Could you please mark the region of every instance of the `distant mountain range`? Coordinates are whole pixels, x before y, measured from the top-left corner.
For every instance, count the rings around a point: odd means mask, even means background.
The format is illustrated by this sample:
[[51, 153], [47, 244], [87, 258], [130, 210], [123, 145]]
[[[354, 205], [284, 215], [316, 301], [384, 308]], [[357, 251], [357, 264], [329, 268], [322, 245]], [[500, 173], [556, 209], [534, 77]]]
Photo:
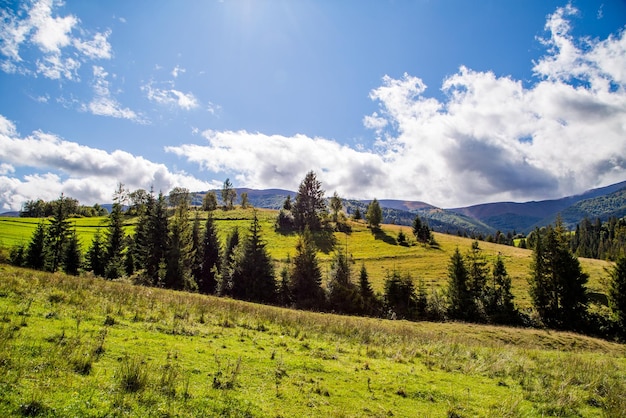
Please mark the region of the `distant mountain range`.
[[[523, 203], [505, 202], [482, 204], [458, 208], [442, 209], [420, 201], [413, 201], [380, 199], [379, 203], [383, 209], [384, 222], [405, 225], [411, 225], [416, 215], [428, 222], [432, 229], [440, 232], [490, 235], [499, 230], [504, 233], [510, 232], [527, 233], [538, 227], [554, 223], [559, 213], [566, 226], [572, 228], [587, 216], [592, 220], [599, 218], [604, 221], [614, 216], [620, 218], [626, 216], [626, 181], [608, 186], [587, 191], [581, 194], [552, 200], [532, 201]], [[261, 208], [280, 209], [288, 195], [294, 200], [297, 192], [279, 189], [258, 190], [241, 188], [236, 190], [239, 197], [243, 191], [248, 193], [248, 200], [253, 206]], [[369, 200], [344, 199], [344, 208], [349, 215], [355, 214], [357, 207], [364, 216]], [[203, 193], [196, 198], [201, 201]]]

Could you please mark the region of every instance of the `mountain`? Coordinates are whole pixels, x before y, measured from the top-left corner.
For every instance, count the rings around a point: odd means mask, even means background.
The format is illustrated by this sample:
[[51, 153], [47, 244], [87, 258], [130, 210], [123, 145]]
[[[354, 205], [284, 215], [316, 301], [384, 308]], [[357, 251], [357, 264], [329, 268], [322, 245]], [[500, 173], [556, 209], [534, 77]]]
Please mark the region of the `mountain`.
[[[609, 215], [602, 207], [608, 207], [597, 202], [597, 208], [593, 210], [577, 209], [569, 209], [580, 202], [605, 197], [626, 188], [626, 181], [608, 186], [590, 190], [578, 195], [570, 196], [559, 199], [539, 201], [532, 201], [523, 203], [505, 202], [482, 204], [467, 207], [448, 209], [453, 212], [464, 215], [504, 232], [508, 231], [529, 232], [537, 226], [544, 226], [554, 222], [558, 213], [564, 214], [566, 210], [570, 210], [567, 225], [575, 224], [586, 216], [603, 218], [616, 215]], [[625, 202], [623, 194], [613, 197], [619, 201], [621, 195], [621, 205]], [[614, 203], [616, 214], [619, 212], [620, 203]], [[592, 202], [588, 202], [587, 207], [596, 205]]]

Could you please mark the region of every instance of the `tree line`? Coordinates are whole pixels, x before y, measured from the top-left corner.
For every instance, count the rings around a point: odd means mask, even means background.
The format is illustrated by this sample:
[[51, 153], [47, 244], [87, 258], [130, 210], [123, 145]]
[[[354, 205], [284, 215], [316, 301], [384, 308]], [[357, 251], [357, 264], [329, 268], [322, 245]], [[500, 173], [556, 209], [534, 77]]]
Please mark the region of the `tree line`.
[[[292, 228], [298, 236], [294, 257], [277, 273], [264, 241], [256, 210], [247, 231], [231, 230], [223, 243], [219, 243], [213, 212], [209, 211], [203, 226], [191, 209], [189, 190], [182, 188], [173, 189], [167, 198], [162, 194], [142, 193], [143, 204], [132, 209], [138, 218], [134, 234], [125, 235], [123, 203], [126, 194], [121, 184], [116, 192], [106, 228], [96, 234], [85, 254], [81, 254], [80, 243], [68, 220], [71, 205], [63, 195], [57, 201], [51, 218], [39, 224], [27, 245], [15, 247], [10, 257], [14, 264], [50, 271], [62, 270], [69, 274], [79, 274], [81, 269], [111, 280], [125, 275], [140, 284], [231, 297], [243, 300], [311, 310], [413, 320], [454, 320], [500, 324], [537, 325], [609, 336], [626, 336], [626, 261], [622, 255], [612, 270], [608, 295], [610, 314], [601, 314], [591, 311], [587, 286], [588, 276], [583, 272], [570, 243], [571, 235], [558, 219], [556, 225], [534, 231], [532, 242], [533, 258], [529, 280], [533, 313], [521, 312], [516, 306], [504, 260], [499, 256], [490, 264], [475, 240], [465, 255], [457, 248], [448, 262], [448, 279], [443, 291], [430, 291], [423, 280], [414, 280], [410, 273], [388, 271], [382, 293], [374, 292], [365, 264], [357, 268], [347, 251], [336, 250], [324, 285], [324, 277], [317, 255], [316, 236], [349, 227], [341, 206], [341, 199], [335, 194], [327, 208], [321, 184], [313, 172], [309, 172], [301, 183], [294, 201], [288, 196], [276, 220], [276, 228]], [[415, 239], [426, 245], [437, 245], [425, 221], [416, 216], [412, 230]], [[380, 206], [375, 198], [366, 210], [366, 221], [374, 233], [380, 227]], [[223, 198], [225, 209], [232, 208], [233, 201]]]

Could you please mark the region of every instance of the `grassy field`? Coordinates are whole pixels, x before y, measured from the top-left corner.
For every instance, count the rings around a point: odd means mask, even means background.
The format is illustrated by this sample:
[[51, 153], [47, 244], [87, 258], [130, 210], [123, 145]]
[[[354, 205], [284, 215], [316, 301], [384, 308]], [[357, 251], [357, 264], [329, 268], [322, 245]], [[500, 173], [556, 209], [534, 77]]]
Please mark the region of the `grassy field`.
[[[452, 235], [435, 233], [435, 238], [440, 247], [436, 248], [415, 244], [407, 247], [398, 245], [396, 239], [400, 229], [411, 238], [411, 227], [391, 225], [384, 225], [381, 232], [375, 234], [362, 223], [352, 223], [352, 230], [351, 234], [335, 233], [332, 238], [337, 249], [346, 249], [353, 259], [354, 274], [358, 274], [361, 264], [365, 264], [375, 291], [382, 291], [385, 278], [390, 271], [396, 270], [403, 274], [408, 272], [416, 281], [422, 279], [431, 293], [436, 291], [447, 284], [447, 266], [454, 249], [459, 248], [463, 254], [471, 247], [472, 240]], [[503, 258], [508, 272], [512, 279], [513, 290], [518, 307], [525, 308], [530, 306], [527, 281], [532, 252], [528, 250], [485, 242], [480, 242], [480, 247], [489, 260], [493, 260], [499, 253]], [[259, 209], [258, 213], [263, 235], [270, 253], [276, 263], [276, 273], [286, 263], [289, 257], [295, 255], [295, 248], [298, 237], [294, 234], [285, 234], [275, 231], [274, 227], [277, 211]], [[0, 218], [0, 246], [8, 247], [21, 243], [26, 243], [40, 220], [24, 218]], [[226, 235], [236, 227], [242, 232], [247, 232], [252, 216], [252, 210], [237, 209], [230, 211], [216, 210], [214, 214], [220, 239], [224, 242]], [[582, 269], [590, 275], [589, 288], [593, 293], [605, 294], [606, 270], [612, 264], [601, 260], [581, 259]], [[107, 218], [80, 218], [71, 220], [76, 227], [84, 249], [90, 244], [97, 229], [106, 226]], [[317, 240], [323, 250], [319, 254], [323, 271], [328, 274], [333, 253], [329, 248], [327, 236]], [[130, 218], [125, 223], [128, 233], [132, 232], [136, 219]], [[203, 222], [206, 218], [206, 212], [197, 212]]]
[[447, 417], [621, 416], [626, 408], [626, 353], [625, 346], [569, 333], [450, 323], [415, 323], [302, 312], [206, 296], [135, 286], [123, 281], [112, 282], [87, 276], [75, 277], [0, 266], [0, 416], [201, 416], [268, 417], [316, 416], [325, 417]]

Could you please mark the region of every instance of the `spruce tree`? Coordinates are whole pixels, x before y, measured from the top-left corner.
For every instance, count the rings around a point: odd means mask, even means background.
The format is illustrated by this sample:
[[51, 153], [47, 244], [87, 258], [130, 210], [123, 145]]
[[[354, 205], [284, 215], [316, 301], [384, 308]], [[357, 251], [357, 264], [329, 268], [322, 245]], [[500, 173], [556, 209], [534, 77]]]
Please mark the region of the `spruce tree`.
[[65, 248], [70, 232], [70, 223], [67, 219], [69, 215], [68, 210], [67, 198], [62, 195], [55, 203], [54, 208], [53, 217], [47, 230], [47, 242], [45, 246], [46, 250], [46, 268], [48, 271], [55, 272], [61, 267]]
[[46, 244], [48, 242], [47, 235], [47, 228], [44, 222], [40, 222], [33, 233], [29, 242], [26, 248], [25, 261], [25, 266], [34, 269], [43, 270], [45, 266]]
[[232, 277], [239, 248], [240, 240], [239, 230], [236, 226], [227, 237], [222, 256], [222, 259], [220, 263], [220, 271], [219, 280], [217, 284], [217, 293], [220, 295], [230, 295], [232, 290]]
[[293, 260], [293, 265], [290, 277], [290, 289], [294, 304], [297, 308], [317, 310], [323, 309], [325, 304], [325, 295], [321, 285], [322, 283], [322, 276], [316, 254], [317, 250], [311, 232], [307, 226], [299, 237], [296, 247], [296, 254]]
[[583, 272], [579, 262], [569, 247], [567, 239], [567, 233], [558, 219], [555, 227], [548, 226], [543, 234], [537, 231], [536, 241], [533, 253], [533, 261], [531, 265], [530, 288], [530, 295], [534, 306], [544, 324], [551, 327], [567, 329], [582, 329], [586, 318], [588, 300], [586, 290], [588, 275]]
[[125, 248], [125, 235], [123, 227], [123, 219], [122, 204], [118, 201], [113, 204], [111, 212], [109, 216], [109, 223], [106, 235], [106, 261], [105, 276], [110, 279], [114, 279], [122, 276], [124, 272], [123, 257], [123, 252]]
[[236, 262], [232, 276], [232, 293], [233, 297], [245, 300], [266, 303], [273, 303], [276, 298], [276, 287], [273, 263], [260, 234], [261, 230], [256, 210], [247, 236], [243, 244], [242, 250], [239, 257]]
[[451, 318], [462, 320], [469, 320], [475, 317], [476, 310], [472, 293], [470, 287], [470, 277], [464, 259], [457, 247], [450, 260], [448, 267], [448, 285], [447, 289], [448, 305], [448, 313]]
[[290, 280], [289, 273], [289, 269], [285, 265], [280, 272], [280, 280], [278, 285], [277, 294], [277, 301], [279, 305], [284, 306], [289, 306], [292, 301], [291, 294], [289, 286]]
[[323, 216], [327, 211], [326, 204], [324, 198], [324, 191], [321, 187], [321, 182], [318, 181], [314, 172], [310, 171], [303, 180], [300, 185], [294, 202], [292, 211], [295, 221], [296, 227], [302, 232], [307, 226], [310, 231], [316, 231], [321, 229]]
[[87, 265], [87, 269], [93, 272], [97, 276], [103, 277], [105, 273], [106, 259], [105, 245], [99, 227], [95, 233], [90, 247], [87, 252], [86, 257]]
[[375, 295], [371, 285], [365, 264], [362, 264], [359, 275], [359, 291], [361, 303], [361, 313], [368, 315], [374, 315], [379, 313], [378, 301]]
[[413, 280], [409, 274], [402, 276], [395, 270], [385, 278], [385, 290], [384, 295], [386, 307], [393, 319], [413, 319], [416, 317], [417, 297]]
[[486, 309], [488, 304], [486, 286], [489, 272], [489, 268], [486, 260], [479, 246], [478, 241], [474, 241], [467, 256], [465, 265], [467, 269], [468, 277], [468, 281], [467, 285], [470, 295], [473, 300], [473, 306], [477, 309], [472, 313], [473, 317], [466, 318], [475, 321], [479, 321], [484, 319]]
[[204, 231], [199, 250], [200, 270], [197, 278], [198, 286], [200, 293], [209, 294], [215, 293], [217, 285], [220, 268], [220, 248], [213, 216], [209, 211], [205, 225]]
[[609, 298], [609, 305], [616, 319], [620, 336], [626, 339], [626, 256], [621, 256], [617, 261], [610, 272], [611, 279], [609, 285], [609, 290], [608, 294]]
[[193, 278], [192, 271], [194, 256], [192, 241], [192, 228], [189, 222], [189, 199], [185, 196], [179, 196], [183, 194], [179, 189], [177, 195], [178, 197], [174, 215], [171, 221], [169, 237], [166, 255], [166, 271], [164, 284], [166, 288], [192, 291], [197, 289], [197, 284]]
[[352, 281], [350, 263], [346, 253], [341, 251], [337, 251], [331, 265], [330, 279], [328, 285], [328, 290], [329, 308], [335, 312], [353, 314], [358, 312], [359, 308], [359, 291]]
[[82, 255], [79, 240], [75, 228], [71, 233], [69, 237], [67, 245], [66, 244], [63, 260], [63, 270], [66, 274], [78, 276], [82, 263]]
[[166, 201], [163, 194], [159, 193], [157, 200], [152, 199], [148, 206], [147, 211], [146, 233], [145, 240], [142, 244], [142, 248], [140, 252], [143, 256], [143, 260], [144, 266], [148, 280], [152, 285], [162, 285], [164, 278], [165, 262], [168, 249], [169, 235], [169, 226]]
[[513, 301], [514, 297], [511, 291], [511, 279], [506, 270], [502, 257], [499, 254], [493, 266], [492, 275], [493, 283], [487, 288], [488, 298], [489, 302], [487, 306], [488, 314], [492, 322], [503, 324], [513, 324], [517, 322], [519, 316]]

